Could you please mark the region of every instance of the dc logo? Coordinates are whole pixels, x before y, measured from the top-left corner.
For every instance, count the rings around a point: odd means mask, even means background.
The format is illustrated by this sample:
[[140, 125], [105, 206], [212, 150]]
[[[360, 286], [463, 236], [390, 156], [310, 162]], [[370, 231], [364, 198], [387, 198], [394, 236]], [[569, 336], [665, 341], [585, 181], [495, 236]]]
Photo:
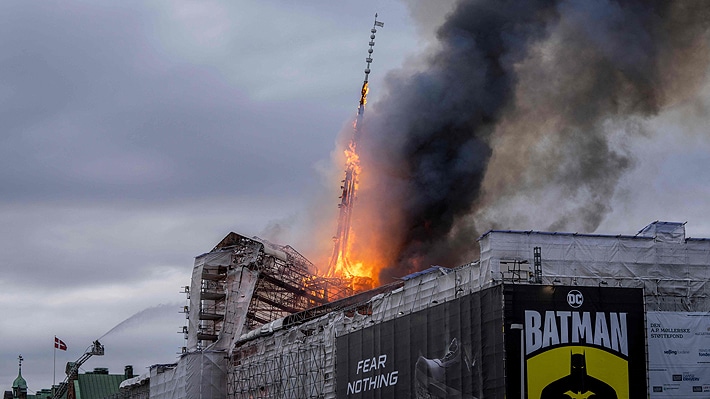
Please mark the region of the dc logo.
[[581, 292], [577, 290], [571, 290], [567, 295], [567, 301], [570, 306], [574, 308], [578, 308], [582, 305], [584, 300], [583, 296]]

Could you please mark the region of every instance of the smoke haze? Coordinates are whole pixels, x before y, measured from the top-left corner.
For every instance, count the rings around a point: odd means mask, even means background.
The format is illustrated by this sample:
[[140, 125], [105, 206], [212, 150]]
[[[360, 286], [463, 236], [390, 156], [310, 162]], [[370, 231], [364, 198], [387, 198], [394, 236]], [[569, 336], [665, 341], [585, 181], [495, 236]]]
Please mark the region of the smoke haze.
[[455, 5], [436, 32], [435, 50], [414, 66], [390, 74], [380, 100], [367, 113], [360, 148], [363, 170], [353, 229], [360, 247], [375, 248], [388, 259], [380, 275], [381, 282], [436, 264], [452, 267], [474, 258], [475, 238], [491, 228], [525, 228], [593, 232], [611, 210], [611, 199], [621, 178], [636, 162], [627, 145], [633, 139], [648, 136], [646, 121], [662, 111], [694, 97], [705, 78], [708, 64], [708, 27], [710, 3], [699, 1], [670, 2], [664, 1], [462, 1]]

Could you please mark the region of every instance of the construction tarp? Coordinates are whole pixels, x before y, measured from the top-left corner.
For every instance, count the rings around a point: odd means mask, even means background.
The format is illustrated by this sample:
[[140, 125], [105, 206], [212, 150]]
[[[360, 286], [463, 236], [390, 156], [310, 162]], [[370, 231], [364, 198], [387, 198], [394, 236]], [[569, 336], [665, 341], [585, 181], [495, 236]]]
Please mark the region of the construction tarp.
[[150, 397], [156, 399], [180, 399], [185, 398], [185, 364], [176, 363], [169, 365], [154, 365], [150, 367]]
[[156, 399], [209, 399], [226, 397], [226, 353], [219, 351], [204, 351], [183, 354], [177, 364], [151, 366], [150, 389], [150, 397]]
[[218, 340], [207, 348], [211, 350], [228, 350], [232, 348], [236, 340], [243, 332], [246, 321], [247, 312], [256, 286], [259, 274], [258, 271], [251, 270], [245, 267], [239, 267], [229, 271], [226, 280], [225, 289], [226, 293], [225, 318]]
[[676, 310], [691, 311], [710, 308], [710, 285], [704, 283], [710, 279], [710, 243], [703, 239], [678, 239], [678, 233], [665, 233], [652, 236], [616, 236], [510, 231], [492, 231], [480, 238], [481, 252], [480, 266], [477, 270], [479, 283], [484, 286], [504, 280], [511, 281], [516, 278], [514, 267], [519, 267], [524, 271], [520, 275], [523, 280], [527, 281], [529, 274], [534, 272], [534, 248], [539, 246], [541, 255], [542, 284], [601, 285], [644, 288], [649, 310], [670, 311]]

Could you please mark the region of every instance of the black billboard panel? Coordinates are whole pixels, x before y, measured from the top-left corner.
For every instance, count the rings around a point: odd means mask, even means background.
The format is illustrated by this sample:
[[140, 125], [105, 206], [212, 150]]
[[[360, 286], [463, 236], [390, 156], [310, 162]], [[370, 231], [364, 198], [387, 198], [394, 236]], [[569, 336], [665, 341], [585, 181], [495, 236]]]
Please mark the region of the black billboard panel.
[[600, 287], [540, 286], [515, 285], [506, 287], [505, 293], [507, 397], [514, 397], [542, 399], [561, 398], [583, 399], [590, 398], [646, 398], [646, 372], [643, 293], [641, 289]]
[[[498, 288], [497, 295], [489, 293], [486, 300], [495, 303], [486, 317], [482, 317], [480, 293], [471, 294], [378, 324], [337, 337], [336, 342], [336, 390], [338, 398], [452, 398], [467, 399], [480, 398], [486, 389], [484, 381], [489, 379], [502, 386], [501, 380], [495, 379], [502, 376], [502, 291]], [[483, 341], [499, 342], [500, 352], [498, 366], [492, 365], [482, 368], [481, 358], [487, 356], [483, 347]], [[483, 319], [489, 320], [487, 326], [482, 323]]]

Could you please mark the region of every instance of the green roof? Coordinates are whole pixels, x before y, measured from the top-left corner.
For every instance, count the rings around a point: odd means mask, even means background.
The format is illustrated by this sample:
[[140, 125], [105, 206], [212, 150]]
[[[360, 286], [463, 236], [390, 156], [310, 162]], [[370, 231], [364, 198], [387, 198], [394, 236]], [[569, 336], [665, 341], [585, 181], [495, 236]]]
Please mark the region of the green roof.
[[[41, 389], [43, 390], [38, 391], [33, 395], [29, 395], [28, 394], [27, 399], [51, 399], [52, 397], [52, 390], [50, 389]], [[67, 396], [65, 395], [62, 397], [64, 398]]]
[[26, 389], [27, 388], [27, 384], [24, 378], [20, 375], [14, 381], [12, 387], [15, 388], [22, 388]]
[[119, 385], [126, 377], [122, 374], [99, 374], [87, 373], [78, 375], [78, 380], [74, 381], [74, 384], [76, 399], [103, 399], [103, 398], [119, 392]]

